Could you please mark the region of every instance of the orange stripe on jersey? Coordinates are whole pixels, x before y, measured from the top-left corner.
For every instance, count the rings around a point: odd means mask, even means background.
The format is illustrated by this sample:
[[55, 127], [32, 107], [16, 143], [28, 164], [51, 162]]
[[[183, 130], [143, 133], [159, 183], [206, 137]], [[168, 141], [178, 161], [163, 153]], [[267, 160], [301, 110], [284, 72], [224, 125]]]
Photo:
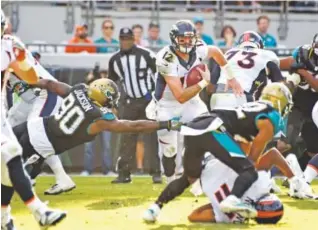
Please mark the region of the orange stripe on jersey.
[[274, 217], [281, 216], [283, 215], [283, 211], [270, 211], [272, 212], [266, 211], [258, 211], [257, 213], [257, 217], [262, 218], [270, 218]]
[[307, 166], [313, 169], [318, 173], [318, 168], [313, 165], [309, 164]]

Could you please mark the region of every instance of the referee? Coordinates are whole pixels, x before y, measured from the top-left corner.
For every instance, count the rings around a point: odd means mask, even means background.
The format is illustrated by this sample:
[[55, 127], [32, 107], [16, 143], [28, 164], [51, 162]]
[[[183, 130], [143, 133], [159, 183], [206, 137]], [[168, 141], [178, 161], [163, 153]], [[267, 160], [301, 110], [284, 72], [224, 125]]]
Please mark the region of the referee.
[[[151, 99], [151, 93], [154, 89], [154, 74], [156, 71], [155, 56], [150, 50], [134, 45], [134, 38], [132, 30], [129, 28], [125, 27], [120, 30], [119, 40], [120, 42], [120, 50], [113, 55], [109, 62], [109, 78], [118, 83], [121, 89], [121, 97], [119, 113], [121, 118], [131, 120], [146, 119], [145, 109], [150, 101]], [[133, 134], [123, 134], [120, 144], [119, 158], [117, 162], [119, 176], [111, 183], [131, 183], [131, 178], [130, 174], [131, 168], [131, 164], [135, 154], [138, 134]], [[150, 166], [152, 177], [154, 183], [161, 183], [160, 162], [158, 154], [158, 146], [156, 133], [154, 133], [142, 136], [148, 140], [144, 142], [150, 146], [144, 150], [149, 150]]]

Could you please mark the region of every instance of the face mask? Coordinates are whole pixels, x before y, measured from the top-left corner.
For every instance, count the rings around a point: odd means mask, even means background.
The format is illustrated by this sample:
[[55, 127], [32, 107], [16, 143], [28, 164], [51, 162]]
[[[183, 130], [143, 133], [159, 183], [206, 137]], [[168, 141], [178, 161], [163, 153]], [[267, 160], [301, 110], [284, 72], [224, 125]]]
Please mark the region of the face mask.
[[314, 48], [314, 52], [318, 57], [318, 48]]

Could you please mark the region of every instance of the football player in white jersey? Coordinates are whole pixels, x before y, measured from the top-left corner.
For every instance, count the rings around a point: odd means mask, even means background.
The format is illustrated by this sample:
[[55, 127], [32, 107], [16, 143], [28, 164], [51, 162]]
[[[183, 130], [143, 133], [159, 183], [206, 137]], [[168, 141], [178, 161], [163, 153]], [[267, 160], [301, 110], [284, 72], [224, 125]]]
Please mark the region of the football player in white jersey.
[[[210, 202], [209, 204], [202, 206], [193, 211], [188, 218], [191, 222], [205, 222], [228, 223], [243, 223], [246, 219], [238, 213], [225, 213], [221, 211], [220, 202], [228, 196], [233, 188], [234, 183], [237, 176], [236, 172], [235, 172], [217, 159], [210, 153], [206, 153], [205, 156], [201, 178], [201, 184], [204, 194], [209, 198]], [[252, 203], [255, 207], [258, 213], [256, 220], [259, 223], [269, 223], [273, 224], [278, 222], [283, 215], [283, 205], [279, 199], [274, 195], [270, 195], [271, 182], [269, 173], [263, 170], [258, 172], [258, 178], [245, 193], [242, 198], [244, 200], [249, 203]], [[268, 202], [263, 202], [264, 198]], [[225, 178], [224, 175], [228, 175]], [[268, 205], [265, 207], [262, 205]]]
[[[13, 74], [8, 80], [13, 92], [16, 92], [21, 99], [10, 108], [8, 112], [8, 120], [11, 126], [14, 127], [30, 119], [33, 119], [37, 117], [41, 117], [53, 115], [57, 112], [62, 102], [62, 98], [55, 94], [43, 89], [43, 90], [32, 88]], [[45, 191], [45, 195], [54, 195], [69, 191], [75, 188], [75, 184], [72, 180], [66, 173], [60, 160], [57, 155], [53, 155], [44, 160], [54, 172], [56, 178], [56, 182], [52, 187]], [[37, 62], [29, 51], [26, 51], [27, 58], [35, 63], [34, 67], [39, 77], [56, 81], [56, 79]], [[29, 172], [32, 180], [36, 177], [40, 171], [39, 167], [43, 164], [37, 164], [36, 158], [40, 161], [39, 156], [35, 156], [26, 161], [27, 169], [31, 169]]]
[[[216, 47], [212, 46], [208, 47], [203, 43], [197, 40], [197, 35], [193, 24], [188, 20], [180, 20], [173, 25], [170, 33], [171, 45], [165, 47], [159, 51], [156, 57], [157, 73], [157, 79], [153, 102], [148, 108], [156, 103], [156, 116], [152, 118], [160, 121], [172, 119], [177, 119], [182, 122], [186, 122], [190, 121], [194, 118], [203, 113], [208, 112], [207, 108], [203, 101], [199, 98], [199, 92], [207, 86], [210, 80], [210, 73], [200, 71], [203, 79], [197, 84], [185, 89], [184, 81], [186, 76], [191, 68], [212, 57], [227, 74], [226, 83], [232, 88], [235, 93], [242, 94], [242, 89], [240, 85], [236, 80], [232, 71], [221, 51]], [[182, 141], [183, 137], [178, 136], [178, 132], [172, 131], [168, 132], [164, 131], [158, 131], [159, 148], [162, 156], [162, 162], [165, 174], [169, 182], [174, 179], [175, 169], [176, 165], [175, 160], [177, 153], [181, 153], [183, 147]]]
[[244, 97], [235, 97], [234, 93], [224, 91], [227, 78], [227, 71], [221, 70], [219, 79], [214, 79], [215, 76], [212, 76], [212, 83], [217, 84], [216, 92], [212, 95], [210, 103], [211, 109], [217, 108], [222, 109], [228, 107], [232, 108], [243, 104], [247, 102], [255, 101], [259, 96], [262, 90], [266, 85], [269, 79], [273, 82], [279, 82], [284, 81], [284, 79], [279, 68], [279, 60], [276, 54], [272, 51], [263, 49], [264, 47], [262, 39], [255, 31], [246, 31], [239, 37], [238, 46], [227, 51], [225, 55], [228, 62], [231, 66], [239, 83], [241, 84], [244, 91]]
[[[22, 150], [16, 139], [8, 122], [5, 116], [6, 111], [3, 104], [4, 100], [1, 98], [1, 181], [1, 229], [15, 229], [10, 212], [10, 202], [12, 198], [14, 190], [17, 192], [25, 204], [30, 210], [40, 225], [46, 227], [57, 224], [66, 217], [66, 213], [61, 211], [49, 209], [46, 204], [39, 200], [39, 199], [33, 192], [29, 178], [25, 174], [22, 163]], [[18, 39], [13, 37], [12, 39], [3, 39], [3, 33], [6, 27], [6, 17], [1, 9], [1, 77], [2, 87], [5, 87], [6, 77], [6, 72], [9, 69], [13, 69], [17, 74], [17, 76], [29, 83], [35, 83], [38, 81], [38, 77], [32, 65], [26, 58], [24, 44]], [[1, 90], [1, 97], [3, 97], [3, 90]]]

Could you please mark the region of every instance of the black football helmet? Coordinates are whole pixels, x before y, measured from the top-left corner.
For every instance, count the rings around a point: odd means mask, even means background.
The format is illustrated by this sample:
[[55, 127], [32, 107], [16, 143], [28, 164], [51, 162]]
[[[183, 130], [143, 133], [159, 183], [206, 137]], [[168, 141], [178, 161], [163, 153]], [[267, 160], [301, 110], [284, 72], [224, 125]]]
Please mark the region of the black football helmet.
[[247, 48], [247, 47], [263, 49], [264, 47], [264, 43], [262, 38], [257, 32], [251, 31], [246, 31], [240, 36], [238, 41], [239, 47], [243, 48]]
[[262, 197], [256, 202], [255, 207], [258, 213], [256, 218], [255, 219], [257, 223], [262, 224], [276, 224], [282, 217], [284, 213], [284, 208], [282, 203], [276, 195], [272, 194], [269, 194]]
[[[177, 50], [183, 53], [190, 53], [196, 47], [197, 37], [196, 30], [193, 23], [189, 20], [182, 20], [178, 21], [173, 25], [169, 35], [172, 43], [172, 46]], [[190, 38], [189, 42], [184, 41], [183, 39], [187, 38], [186, 37]]]

